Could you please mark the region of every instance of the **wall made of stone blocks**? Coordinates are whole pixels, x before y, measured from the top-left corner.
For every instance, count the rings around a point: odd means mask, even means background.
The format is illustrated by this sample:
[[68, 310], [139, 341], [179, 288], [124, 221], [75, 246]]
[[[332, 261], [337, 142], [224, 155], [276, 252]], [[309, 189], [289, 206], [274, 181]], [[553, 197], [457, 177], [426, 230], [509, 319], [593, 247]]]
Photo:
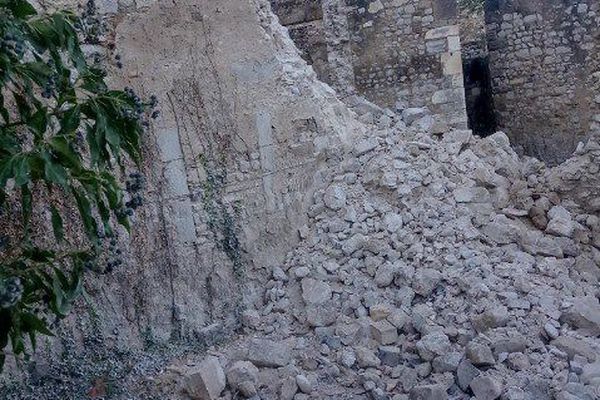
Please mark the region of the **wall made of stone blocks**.
[[[273, 8], [290, 31], [290, 35], [304, 54], [304, 58], [312, 65], [322, 80], [333, 85], [341, 94], [357, 92], [380, 106], [392, 108], [397, 106], [428, 107], [437, 118], [437, 127], [441, 131], [448, 127], [465, 128], [467, 123], [459, 30], [457, 23], [457, 8], [455, 0], [323, 0], [322, 5], [324, 23], [320, 25], [324, 31], [325, 43], [311, 42], [310, 37], [323, 38], [316, 26], [310, 27], [311, 33], [298, 33], [299, 27], [307, 24], [313, 13], [307, 12], [310, 5], [291, 0], [272, 0]], [[326, 46], [328, 69], [322, 66], [325, 59], [322, 46]], [[290, 19], [289, 15], [305, 15], [301, 23], [297, 17]]]
[[600, 3], [596, 0], [565, 1], [561, 0], [521, 0], [511, 2], [488, 0], [486, 6], [486, 21], [492, 80], [498, 123], [509, 135], [513, 143], [525, 153], [542, 159], [550, 163], [561, 162], [570, 156], [579, 142], [585, 139], [591, 131], [600, 129], [600, 15]]
[[349, 0], [349, 23], [351, 35], [356, 86], [359, 93], [363, 93], [368, 99], [382, 106], [393, 107], [399, 101], [410, 106], [426, 106], [450, 126], [465, 127], [466, 121], [459, 29], [457, 25], [456, 5], [452, 8], [453, 2], [441, 2], [417, 0], [380, 0], [369, 2], [357, 0]]

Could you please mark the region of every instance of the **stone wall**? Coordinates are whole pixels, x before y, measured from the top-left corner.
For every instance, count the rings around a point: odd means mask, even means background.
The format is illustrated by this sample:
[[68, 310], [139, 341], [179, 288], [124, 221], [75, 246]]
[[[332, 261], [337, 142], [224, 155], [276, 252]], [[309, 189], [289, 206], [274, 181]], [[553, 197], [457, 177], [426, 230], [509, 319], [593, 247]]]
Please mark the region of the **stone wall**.
[[517, 0], [513, 1], [497, 0], [488, 0], [486, 6], [486, 18], [495, 105], [500, 128], [506, 130], [514, 144], [524, 152], [552, 163], [561, 162], [571, 155], [578, 143], [588, 136], [591, 130], [599, 130], [600, 112], [600, 3], [596, 0]]
[[[357, 0], [324, 0], [322, 4], [325, 34], [329, 31], [336, 32], [327, 39], [329, 71], [325, 73], [322, 67], [323, 57], [319, 58], [314, 65], [321, 78], [333, 84], [338, 91], [352, 92], [355, 87], [357, 92], [382, 107], [428, 107], [437, 117], [440, 132], [448, 126], [464, 128], [467, 123], [465, 108], [464, 88], [456, 2], [452, 0], [377, 0], [373, 1]], [[284, 17], [281, 21], [289, 27], [291, 35], [301, 48], [312, 47], [310, 35], [299, 35], [297, 24]], [[272, 0], [276, 10], [289, 12], [290, 7], [296, 9], [290, 15], [301, 15], [309, 3], [300, 3], [287, 0]], [[350, 71], [344, 71], [342, 79], [332, 75], [347, 67], [349, 63]], [[305, 57], [310, 63], [311, 51], [305, 51]], [[308, 13], [304, 13], [302, 25], [306, 23]], [[331, 20], [338, 23], [326, 23]]]
[[398, 100], [412, 106], [428, 106], [434, 114], [445, 116], [450, 126], [466, 126], [460, 40], [456, 16], [456, 5], [449, 1], [411, 1], [349, 1], [349, 16], [354, 62], [355, 79], [357, 90], [375, 103], [392, 108]]
[[[136, 217], [131, 238], [124, 234], [118, 244], [126, 255], [126, 265], [105, 276], [90, 275], [86, 285], [93, 309], [84, 301], [61, 326], [60, 336], [38, 354], [43, 365], [45, 351], [58, 353], [67, 348], [63, 341], [76, 341], [68, 356], [82, 359], [106, 345], [114, 356], [140, 347], [148, 341], [163, 343], [169, 341], [205, 343], [218, 332], [230, 332], [238, 326], [240, 313], [249, 305], [262, 306], [262, 286], [274, 267], [282, 263], [287, 252], [300, 240], [299, 229], [304, 225], [314, 190], [320, 186], [321, 175], [365, 129], [336, 97], [333, 90], [318, 80], [272, 15], [266, 1], [211, 0], [184, 0], [173, 3], [146, 1], [136, 7], [129, 2], [96, 2], [110, 28], [97, 51], [106, 52], [111, 86], [133, 88], [144, 97], [157, 94], [161, 113], [144, 139], [145, 163], [142, 171], [147, 179], [146, 204]], [[60, 3], [40, 2], [50, 8], [74, 5], [77, 0], [64, 0]], [[110, 64], [118, 53], [124, 65], [121, 70]], [[91, 334], [95, 339], [94, 349], [84, 347], [84, 342]]]

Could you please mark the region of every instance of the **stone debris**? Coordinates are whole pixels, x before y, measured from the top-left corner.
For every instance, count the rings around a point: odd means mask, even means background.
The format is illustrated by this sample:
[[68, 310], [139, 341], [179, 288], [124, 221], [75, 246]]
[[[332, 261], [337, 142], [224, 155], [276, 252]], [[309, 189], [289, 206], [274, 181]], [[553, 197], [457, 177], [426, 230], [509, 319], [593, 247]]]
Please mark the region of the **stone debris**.
[[219, 398], [226, 386], [226, 377], [218, 358], [209, 355], [198, 367], [189, 370], [185, 378], [186, 384], [186, 390], [192, 400], [215, 400]]
[[259, 367], [281, 367], [285, 366], [290, 362], [291, 356], [290, 348], [284, 342], [277, 342], [265, 339], [254, 339], [249, 343], [247, 359], [255, 365]]
[[470, 387], [477, 400], [494, 400], [500, 397], [503, 391], [503, 387], [501, 383], [497, 380], [489, 376], [478, 376], [471, 381]]
[[[435, 399], [568, 399], [583, 398], [600, 387], [600, 341], [600, 305], [597, 284], [600, 278], [600, 218], [575, 202], [576, 195], [564, 200], [546, 185], [556, 172], [515, 154], [501, 131], [484, 139], [473, 137], [469, 131], [452, 131], [442, 136], [425, 131], [417, 122], [428, 114], [426, 110], [405, 108], [402, 117], [386, 113], [385, 130], [374, 120], [374, 136], [359, 141], [335, 170], [323, 175], [323, 189], [316, 191], [301, 241], [282, 264], [271, 267], [264, 294], [241, 314], [245, 332], [261, 339], [243, 339], [222, 349], [223, 357], [235, 360], [228, 372], [230, 389], [248, 398], [285, 399], [361, 398], [386, 400]], [[240, 361], [234, 347], [243, 348], [246, 356]]]
[[232, 389], [239, 391], [245, 397], [249, 398], [257, 394], [257, 386], [259, 369], [250, 362], [244, 361], [237, 361], [229, 368], [226, 375], [228, 384], [230, 385]]

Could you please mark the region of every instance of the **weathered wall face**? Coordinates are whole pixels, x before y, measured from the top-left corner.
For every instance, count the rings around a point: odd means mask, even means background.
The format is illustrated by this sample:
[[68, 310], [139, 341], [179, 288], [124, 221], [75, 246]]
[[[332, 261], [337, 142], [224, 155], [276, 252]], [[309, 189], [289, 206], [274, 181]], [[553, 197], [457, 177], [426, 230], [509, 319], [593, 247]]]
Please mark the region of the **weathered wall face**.
[[[122, 55], [130, 79], [128, 83], [144, 93], [157, 93], [163, 111], [154, 129], [153, 135], [158, 150], [153, 168], [159, 168], [161, 178], [157, 184], [163, 193], [161, 204], [169, 235], [169, 244], [175, 269], [172, 284], [181, 295], [173, 300], [178, 315], [184, 315], [191, 328], [211, 324], [216, 309], [232, 315], [241, 304], [229, 304], [217, 294], [223, 291], [248, 289], [243, 302], [252, 302], [252, 284], [260, 285], [260, 270], [280, 263], [286, 252], [298, 239], [298, 228], [302, 226], [314, 187], [318, 185], [318, 171], [324, 169], [334, 147], [339, 149], [361, 130], [360, 126], [349, 125], [353, 119], [329, 89], [315, 78], [266, 11], [258, 12], [262, 2], [231, 0], [218, 2], [190, 0], [167, 6], [159, 2], [119, 20], [116, 30], [116, 48]], [[236, 276], [244, 274], [243, 284]], [[212, 293], [215, 303], [208, 301]], [[232, 19], [237, 29], [232, 31]]]
[[495, 104], [499, 126], [507, 131], [514, 145], [521, 147], [524, 152], [552, 163], [561, 162], [571, 155], [579, 141], [583, 140], [593, 130], [599, 129], [600, 107], [600, 5], [596, 0], [565, 1], [559, 0], [535, 1], [529, 0], [511, 1], [488, 0], [486, 6], [486, 19]]
[[[438, 118], [441, 130], [448, 126], [466, 128], [466, 118], [460, 42], [457, 21], [456, 2], [451, 0], [410, 0], [406, 1], [390, 0], [367, 1], [363, 0], [327, 0], [323, 2], [325, 32], [335, 31], [334, 40], [327, 40], [329, 62], [331, 66], [328, 73], [323, 73], [323, 56], [315, 62], [315, 68], [323, 79], [330, 82], [339, 90], [346, 90], [345, 86], [353, 85], [357, 92], [380, 106], [394, 108], [397, 103], [406, 106], [427, 106]], [[272, 0], [276, 12], [284, 17], [281, 21], [290, 28], [290, 34], [301, 48], [311, 47], [310, 35], [297, 35], [298, 27], [290, 22], [285, 12], [292, 8], [291, 15], [301, 15], [302, 11], [311, 8], [316, 2], [302, 4], [284, 0]], [[343, 83], [333, 74], [344, 68], [344, 64], [350, 64], [350, 72], [344, 74]]]
[[358, 91], [377, 104], [393, 107], [398, 99], [412, 106], [428, 106], [434, 114], [445, 115], [450, 126], [462, 126], [466, 124], [460, 41], [457, 23], [456, 5], [449, 1], [411, 1], [349, 1], [349, 16], [356, 84]]
[[161, 114], [145, 139], [145, 174], [148, 181], [146, 206], [142, 208], [130, 242], [124, 238], [119, 245], [127, 249], [127, 265], [110, 275], [94, 277], [87, 284], [97, 316], [94, 323], [74, 321], [88, 318], [87, 307], [83, 304], [64, 325], [73, 331], [68, 337], [82, 337], [88, 329], [109, 336], [112, 343], [126, 350], [141, 344], [143, 334], [158, 340], [201, 338], [220, 330], [236, 328], [240, 310], [260, 299], [265, 278], [299, 239], [298, 229], [304, 225], [313, 191], [320, 185], [320, 176], [364, 128], [328, 87], [319, 81], [273, 18], [266, 2], [250, 0], [185, 0], [176, 2], [148, 1], [136, 8], [130, 2], [98, 4], [108, 17], [111, 30], [106, 36], [122, 59], [124, 68], [110, 71], [112, 82], [117, 87], [131, 86], [142, 96], [158, 95]]

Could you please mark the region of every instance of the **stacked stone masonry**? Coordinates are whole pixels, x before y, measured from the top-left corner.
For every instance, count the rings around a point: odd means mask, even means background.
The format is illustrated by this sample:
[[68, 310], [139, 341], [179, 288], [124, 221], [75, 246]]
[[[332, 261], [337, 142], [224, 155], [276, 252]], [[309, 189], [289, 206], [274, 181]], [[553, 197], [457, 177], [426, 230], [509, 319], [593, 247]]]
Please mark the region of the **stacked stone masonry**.
[[[352, 85], [357, 92], [381, 107], [428, 107], [436, 117], [436, 125], [440, 131], [447, 127], [465, 128], [467, 124], [460, 42], [455, 1], [435, 0], [377, 0], [373, 1], [357, 0], [325, 0], [322, 4], [324, 23], [309, 21], [319, 15], [316, 9], [320, 2], [301, 2], [290, 0], [272, 0], [274, 10], [280, 17], [282, 24], [288, 27], [291, 36], [303, 52], [304, 59], [311, 63], [322, 80], [331, 84], [342, 93], [354, 92], [346, 87]], [[331, 74], [337, 74], [344, 61], [351, 66], [349, 73], [344, 73], [342, 79]], [[325, 36], [326, 45], [320, 41]], [[326, 46], [328, 55], [322, 52]], [[320, 34], [323, 28], [325, 35]]]
[[507, 131], [513, 144], [527, 154], [535, 156], [551, 163], [561, 162], [570, 156], [580, 142], [600, 128], [600, 3], [596, 0], [544, 0], [528, 0], [510, 1], [488, 0], [486, 6], [486, 18], [495, 107], [499, 126]]

